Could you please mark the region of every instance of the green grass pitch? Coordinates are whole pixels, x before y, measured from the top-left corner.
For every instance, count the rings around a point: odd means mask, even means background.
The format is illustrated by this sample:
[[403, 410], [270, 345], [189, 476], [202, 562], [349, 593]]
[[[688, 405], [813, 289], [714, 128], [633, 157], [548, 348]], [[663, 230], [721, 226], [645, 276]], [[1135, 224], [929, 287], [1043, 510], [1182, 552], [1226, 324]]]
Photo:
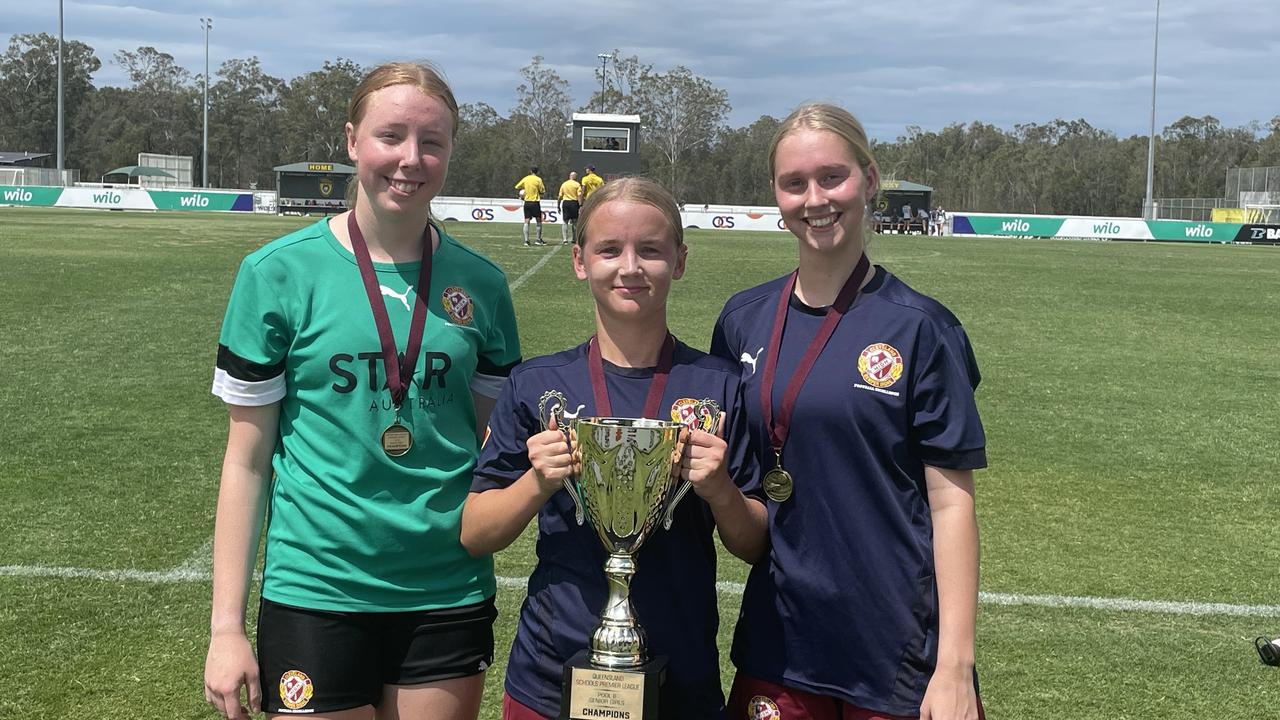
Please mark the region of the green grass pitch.
[[[1280, 632], [1280, 482], [1280, 251], [1254, 247], [887, 236], [873, 239], [871, 257], [954, 310], [971, 335], [985, 379], [977, 395], [988, 433], [991, 468], [977, 474], [983, 553], [977, 664], [989, 717], [1022, 719], [1274, 717], [1280, 698], [1280, 670], [1259, 665], [1251, 645], [1254, 635]], [[246, 253], [310, 219], [0, 208], [0, 718], [212, 718], [200, 690], [208, 623], [207, 560], [227, 413], [209, 391], [219, 325], [236, 266]], [[571, 274], [567, 247], [521, 248], [519, 225], [450, 224], [450, 231], [503, 266], [513, 284], [526, 358], [567, 347], [584, 339], [593, 328], [589, 294]], [[681, 338], [704, 349], [721, 305], [733, 292], [788, 271], [796, 259], [793, 239], [782, 233], [689, 231], [689, 271], [672, 291], [671, 324]], [[532, 532], [497, 557], [500, 590], [499, 657], [509, 645], [532, 554]], [[504, 663], [491, 670], [483, 718], [497, 717]], [[739, 597], [722, 592], [722, 649], [727, 650]], [[720, 579], [740, 584], [746, 568], [726, 555]]]

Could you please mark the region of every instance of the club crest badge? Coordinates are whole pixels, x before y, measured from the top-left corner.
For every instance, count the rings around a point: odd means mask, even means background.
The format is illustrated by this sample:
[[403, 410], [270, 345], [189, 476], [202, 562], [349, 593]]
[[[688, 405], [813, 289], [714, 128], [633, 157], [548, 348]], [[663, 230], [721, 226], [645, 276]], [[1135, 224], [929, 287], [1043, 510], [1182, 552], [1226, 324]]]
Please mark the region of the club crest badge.
[[442, 298], [443, 306], [451, 321], [457, 325], [470, 326], [474, 319], [474, 302], [470, 295], [463, 289], [457, 286], [450, 286], [443, 291]]
[[281, 677], [278, 688], [282, 702], [290, 709], [295, 710], [305, 707], [314, 694], [313, 682], [306, 674], [298, 670], [291, 670], [284, 673]]
[[714, 433], [721, 409], [715, 401], [708, 399], [697, 400], [690, 398], [682, 398], [675, 401], [671, 407], [671, 420], [683, 424], [691, 429], [695, 428]]
[[748, 703], [747, 716], [749, 720], [781, 720], [781, 714], [776, 703], [766, 696], [758, 695], [752, 697]]
[[893, 385], [903, 374], [904, 364], [900, 353], [893, 347], [884, 343], [878, 343], [867, 346], [861, 353], [858, 360], [858, 369], [863, 379], [870, 385], [876, 388], [886, 388]]

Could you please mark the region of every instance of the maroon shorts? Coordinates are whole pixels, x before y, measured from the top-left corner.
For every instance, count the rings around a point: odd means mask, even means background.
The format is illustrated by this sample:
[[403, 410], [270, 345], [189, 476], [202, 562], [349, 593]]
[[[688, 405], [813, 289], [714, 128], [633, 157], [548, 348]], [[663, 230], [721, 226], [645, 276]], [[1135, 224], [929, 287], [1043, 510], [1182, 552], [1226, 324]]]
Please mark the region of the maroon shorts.
[[511, 698], [508, 694], [504, 693], [502, 703], [502, 709], [501, 720], [553, 720], [550, 718], [544, 717], [532, 709]]
[[[745, 675], [739, 671], [735, 678], [728, 702], [726, 720], [917, 720], [918, 716], [901, 716], [878, 712], [855, 706], [835, 698], [786, 687]], [[979, 699], [978, 712], [980, 720], [985, 720], [983, 708]]]

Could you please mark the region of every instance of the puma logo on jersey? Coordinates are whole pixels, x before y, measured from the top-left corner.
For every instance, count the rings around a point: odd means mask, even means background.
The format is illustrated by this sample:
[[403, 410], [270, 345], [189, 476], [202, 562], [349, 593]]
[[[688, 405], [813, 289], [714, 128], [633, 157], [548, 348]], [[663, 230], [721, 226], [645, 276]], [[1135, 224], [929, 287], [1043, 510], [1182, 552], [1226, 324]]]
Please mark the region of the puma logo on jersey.
[[757, 359], [763, 350], [762, 346], [753, 357], [745, 352], [741, 353], [740, 362], [744, 364], [750, 365], [752, 374], [755, 375]]
[[408, 286], [403, 294], [397, 293], [389, 287], [380, 284], [379, 287], [382, 295], [384, 296], [393, 297], [401, 301], [407, 311], [413, 311], [407, 299], [408, 294], [413, 291], [413, 286]]

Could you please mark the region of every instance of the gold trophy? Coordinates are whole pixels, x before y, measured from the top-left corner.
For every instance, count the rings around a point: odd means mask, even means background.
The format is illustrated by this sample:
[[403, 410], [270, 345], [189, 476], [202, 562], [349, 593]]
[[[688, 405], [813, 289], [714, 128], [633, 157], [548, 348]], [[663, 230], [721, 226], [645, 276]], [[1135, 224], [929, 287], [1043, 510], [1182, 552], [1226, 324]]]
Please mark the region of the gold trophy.
[[610, 593], [590, 640], [589, 648], [577, 654], [565, 667], [564, 687], [560, 717], [569, 720], [609, 718], [644, 720], [657, 717], [659, 692], [667, 664], [665, 657], [649, 658], [644, 631], [637, 622], [629, 596], [630, 581], [636, 570], [634, 556], [659, 521], [668, 528], [676, 506], [688, 489], [688, 482], [678, 478], [682, 423], [644, 419], [595, 417], [569, 420], [569, 438], [580, 458], [580, 476], [564, 481], [577, 506], [579, 525], [588, 520], [610, 555], [604, 567]]

